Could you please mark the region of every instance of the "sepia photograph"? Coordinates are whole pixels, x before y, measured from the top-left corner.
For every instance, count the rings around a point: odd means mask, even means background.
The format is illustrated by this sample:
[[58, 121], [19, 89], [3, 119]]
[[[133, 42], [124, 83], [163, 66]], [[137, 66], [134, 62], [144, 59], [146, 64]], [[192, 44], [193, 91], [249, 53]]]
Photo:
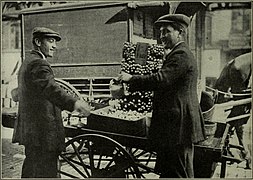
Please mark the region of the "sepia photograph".
[[252, 76], [251, 72], [252, 50], [252, 0], [222, 1], [110, 1], [104, 0], [96, 1], [86, 0], [70, 1], [1, 1], [1, 114], [1, 179], [42, 178], [78, 179], [91, 178], [159, 179], [164, 178], [227, 178], [252, 179], [252, 139], [251, 88]]

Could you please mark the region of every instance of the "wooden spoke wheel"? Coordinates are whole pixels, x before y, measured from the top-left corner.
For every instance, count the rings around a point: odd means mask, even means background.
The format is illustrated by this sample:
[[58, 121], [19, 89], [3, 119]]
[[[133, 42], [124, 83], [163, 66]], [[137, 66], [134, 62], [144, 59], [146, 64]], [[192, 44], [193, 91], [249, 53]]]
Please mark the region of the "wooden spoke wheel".
[[119, 143], [108, 137], [102, 135], [94, 134], [84, 134], [76, 137], [66, 142], [66, 152], [64, 152], [60, 155], [61, 167], [60, 172], [61, 174], [70, 178], [140, 178], [141, 176], [138, 168], [133, 158]]
[[[73, 97], [77, 98], [81, 100], [84, 100], [84, 97], [78, 92], [76, 88], [69, 83], [63, 80], [55, 78], [55, 82], [68, 94]], [[70, 123], [70, 118], [73, 117], [73, 114], [70, 112], [66, 110], [63, 110], [62, 112], [62, 116], [64, 124], [64, 125], [67, 124], [69, 125]], [[76, 118], [79, 118], [80, 121], [82, 117], [79, 117], [77, 114]]]
[[135, 161], [137, 165], [138, 166], [141, 173], [141, 177], [144, 178], [145, 178], [145, 174], [154, 173], [155, 173], [154, 170], [156, 159], [156, 154], [155, 152], [151, 152], [136, 148], [134, 148], [126, 147], [127, 151], [131, 154]]
[[69, 83], [63, 80], [55, 78], [56, 83], [64, 90], [70, 95], [74, 97], [77, 97], [78, 99], [82, 99], [82, 97], [80, 93], [79, 93], [75, 87], [74, 87]]

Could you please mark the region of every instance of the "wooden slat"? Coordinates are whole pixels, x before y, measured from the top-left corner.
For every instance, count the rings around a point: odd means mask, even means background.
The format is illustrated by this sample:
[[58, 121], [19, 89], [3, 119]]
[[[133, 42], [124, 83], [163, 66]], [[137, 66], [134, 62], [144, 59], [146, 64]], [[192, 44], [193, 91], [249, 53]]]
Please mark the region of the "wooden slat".
[[73, 84], [71, 83], [72, 86], [77, 87], [81, 87], [85, 86], [89, 87], [91, 85], [87, 84]]
[[245, 99], [238, 100], [234, 101], [230, 101], [225, 103], [220, 104], [216, 104], [216, 106], [222, 107], [237, 106], [249, 103], [252, 101], [252, 98], [247, 98]]
[[[90, 84], [73, 84], [71, 83], [72, 86], [76, 87], [80, 87], [85, 86], [90, 87]], [[92, 84], [92, 86], [108, 86], [108, 88], [110, 84]]]
[[110, 84], [109, 83], [111, 79], [116, 78], [114, 77], [76, 77], [74, 78], [62, 78], [70, 84], [77, 89], [78, 92], [82, 94], [88, 94], [85, 96], [89, 96], [90, 91], [91, 81], [90, 81], [92, 78], [92, 90], [93, 94], [95, 93], [97, 97], [94, 98], [104, 97], [106, 94], [106, 97], [111, 97], [110, 92], [110, 87], [109, 89]]
[[94, 82], [93, 86], [109, 86], [111, 84], [95, 84]]
[[68, 80], [66, 81], [71, 80], [82, 80], [97, 79], [112, 79], [116, 77], [70, 77], [68, 78], [61, 78], [64, 80]]
[[97, 95], [93, 95], [94, 98], [109, 98], [113, 97], [109, 94], [101, 94]]
[[251, 114], [249, 113], [250, 114], [245, 114], [237, 116], [230, 118], [228, 118], [226, 122], [230, 122], [236, 120], [242, 119], [243, 118], [250, 117]]
[[93, 89], [93, 92], [102, 92], [106, 91], [106, 92], [111, 90], [109, 89]]

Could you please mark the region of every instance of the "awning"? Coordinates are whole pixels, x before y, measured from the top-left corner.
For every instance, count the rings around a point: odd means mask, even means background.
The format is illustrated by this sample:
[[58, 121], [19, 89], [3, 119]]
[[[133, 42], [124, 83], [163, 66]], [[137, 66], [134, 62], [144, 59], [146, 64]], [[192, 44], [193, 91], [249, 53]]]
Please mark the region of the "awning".
[[250, 9], [251, 7], [251, 2], [207, 2], [208, 10], [212, 11], [221, 10], [238, 9]]
[[206, 4], [202, 2], [181, 2], [176, 8], [174, 13], [177, 14], [183, 14], [189, 17], [193, 16], [195, 13], [204, 8], [206, 8]]
[[121, 10], [112, 17], [107, 21], [106, 22], [105, 24], [110, 24], [118, 22], [127, 21], [128, 14], [127, 10], [128, 12], [127, 8], [125, 8]]
[[[147, 8], [149, 7], [156, 8], [168, 6], [169, 7], [169, 2], [155, 1], [151, 2], [132, 2], [128, 3], [126, 8], [123, 9], [116, 14], [108, 20], [105, 24], [109, 24], [117, 22], [126, 21], [127, 21], [128, 15], [128, 8], [133, 9]], [[168, 10], [169, 13], [169, 8]]]
[[169, 2], [157, 1], [152, 1], [150, 2], [134, 2], [128, 3], [128, 7], [131, 8], [135, 9], [143, 7], [162, 7], [169, 4]]

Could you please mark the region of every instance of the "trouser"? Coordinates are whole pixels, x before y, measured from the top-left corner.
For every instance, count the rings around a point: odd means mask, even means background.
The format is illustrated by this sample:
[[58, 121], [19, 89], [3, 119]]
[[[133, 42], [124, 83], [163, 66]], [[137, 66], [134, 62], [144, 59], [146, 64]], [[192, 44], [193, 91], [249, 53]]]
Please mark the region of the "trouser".
[[243, 125], [237, 125], [239, 126], [235, 126], [235, 128], [238, 140], [239, 144], [239, 145], [244, 146], [243, 139], [243, 132], [244, 134], [243, 128], [244, 130]]
[[239, 144], [239, 145], [243, 147], [242, 151], [241, 149], [241, 154], [243, 159], [245, 158], [247, 153], [246, 150], [244, 142], [244, 137], [243, 139], [244, 135], [244, 129], [243, 125], [238, 124], [240, 125], [234, 124], [236, 125], [230, 126], [230, 130], [229, 131], [233, 133], [233, 128], [235, 129], [235, 133], [236, 133]]
[[26, 157], [23, 163], [22, 172], [21, 178], [56, 178], [57, 176], [57, 162], [59, 153], [50, 151], [43, 150], [43, 148], [39, 147], [32, 147], [26, 146], [25, 149], [25, 153]]
[[179, 145], [172, 147], [170, 147], [159, 152], [157, 152], [157, 160], [155, 170], [161, 173], [160, 178], [193, 178], [194, 176], [193, 161], [194, 148], [192, 144], [190, 145]]

